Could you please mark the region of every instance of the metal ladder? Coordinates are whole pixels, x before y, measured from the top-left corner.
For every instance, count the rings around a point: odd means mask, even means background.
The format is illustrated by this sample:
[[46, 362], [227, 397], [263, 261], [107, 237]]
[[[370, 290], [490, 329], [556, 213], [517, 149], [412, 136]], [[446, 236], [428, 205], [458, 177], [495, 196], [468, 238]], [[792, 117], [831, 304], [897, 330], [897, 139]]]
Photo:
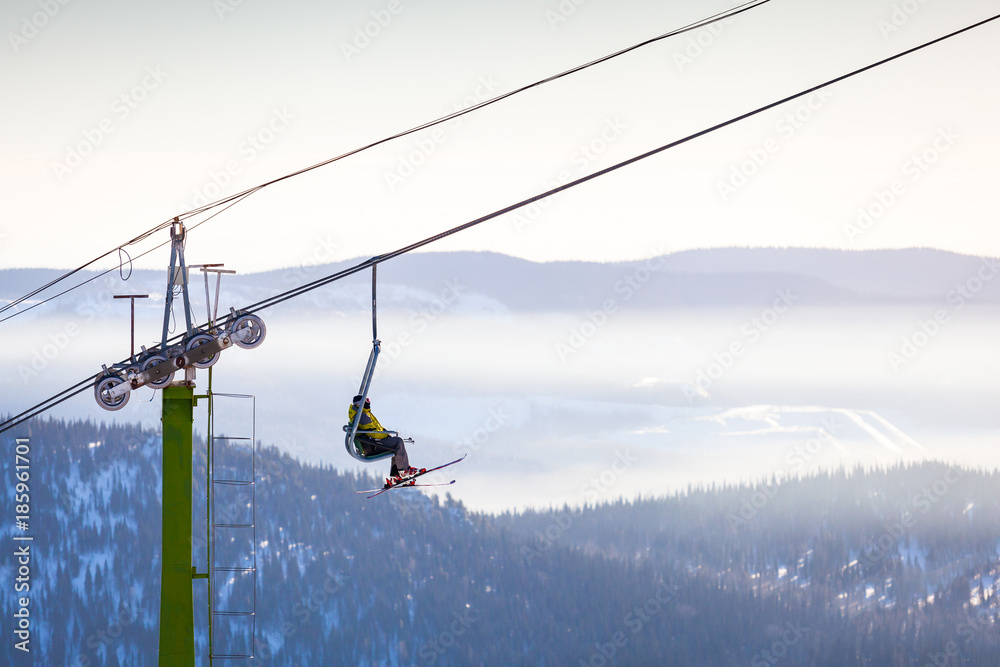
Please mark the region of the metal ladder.
[[[210, 393], [209, 476], [209, 507], [210, 537], [208, 547], [209, 581], [209, 660], [253, 659], [256, 633], [256, 589], [257, 585], [255, 503], [256, 458], [255, 453], [255, 397], [250, 395]], [[219, 433], [220, 423], [231, 429], [238, 423], [236, 435]], [[241, 412], [239, 419], [220, 419], [220, 413]], [[245, 421], [249, 421], [249, 433], [245, 429]]]

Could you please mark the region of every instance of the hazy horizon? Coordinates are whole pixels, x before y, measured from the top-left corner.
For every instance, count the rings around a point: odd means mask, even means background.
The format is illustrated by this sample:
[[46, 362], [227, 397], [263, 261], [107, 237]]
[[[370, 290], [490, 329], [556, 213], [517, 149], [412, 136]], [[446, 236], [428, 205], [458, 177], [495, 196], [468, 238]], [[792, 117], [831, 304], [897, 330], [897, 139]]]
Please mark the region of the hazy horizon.
[[[940, 459], [993, 468], [998, 462], [991, 445], [1000, 429], [995, 410], [1000, 391], [990, 379], [1000, 373], [1000, 359], [988, 352], [1000, 319], [1000, 283], [984, 282], [986, 261], [937, 253], [929, 276], [924, 253], [884, 252], [856, 265], [837, 252], [749, 251], [722, 253], [693, 273], [684, 256], [659, 264], [529, 266], [511, 258], [452, 255], [410, 258], [380, 269], [379, 330], [383, 350], [371, 395], [381, 422], [416, 438], [411, 454], [418, 465], [429, 466], [469, 453], [446, 490], [473, 508], [491, 510], [663, 493], [697, 483], [761, 479], [839, 465], [875, 465], [902, 460]], [[228, 350], [214, 369], [215, 391], [257, 395], [258, 438], [306, 461], [384, 472], [385, 465], [360, 466], [342, 450], [347, 403], [356, 390], [371, 346], [370, 274], [363, 273], [260, 314], [268, 326], [267, 340], [256, 350]], [[17, 412], [120, 358], [128, 343], [128, 307], [109, 298], [120, 282], [118, 276], [92, 283], [74, 300], [7, 323], [0, 394], [4, 411]], [[144, 388], [117, 414], [101, 411], [89, 391], [50, 412], [56, 416], [159, 424], [159, 402]], [[267, 276], [226, 276], [221, 307], [240, 306], [319, 274], [292, 270]], [[137, 344], [155, 343], [162, 323], [162, 296], [137, 306]], [[161, 294], [160, 276], [150, 273], [124, 285]], [[191, 291], [195, 316], [204, 309], [204, 287], [196, 280]]]

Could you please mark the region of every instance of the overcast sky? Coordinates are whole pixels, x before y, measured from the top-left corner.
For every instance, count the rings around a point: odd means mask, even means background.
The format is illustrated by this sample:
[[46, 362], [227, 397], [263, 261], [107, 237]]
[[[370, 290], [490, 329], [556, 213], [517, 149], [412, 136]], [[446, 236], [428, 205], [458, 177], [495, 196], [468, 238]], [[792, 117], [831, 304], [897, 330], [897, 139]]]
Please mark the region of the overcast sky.
[[[431, 0], [370, 0], [363, 2], [195, 0], [151, 4], [109, 0], [7, 0], [0, 9], [0, 73], [6, 98], [0, 130], [0, 267], [72, 267], [195, 205], [238, 191], [731, 7], [733, 2], [518, 0], [484, 3]], [[242, 272], [380, 254], [537, 193], [556, 181], [575, 178], [1000, 12], [997, 0], [866, 1], [773, 0], [722, 25], [666, 40], [492, 106], [463, 119], [386, 145], [257, 193], [192, 233], [187, 250], [189, 263], [221, 262]], [[695, 247], [732, 246], [811, 246], [849, 248], [930, 246], [966, 253], [1000, 255], [995, 195], [1000, 151], [1000, 21], [563, 193], [546, 207], [501, 218], [429, 248], [490, 250], [534, 260], [622, 260]], [[168, 259], [164, 248], [139, 265], [159, 269]]]

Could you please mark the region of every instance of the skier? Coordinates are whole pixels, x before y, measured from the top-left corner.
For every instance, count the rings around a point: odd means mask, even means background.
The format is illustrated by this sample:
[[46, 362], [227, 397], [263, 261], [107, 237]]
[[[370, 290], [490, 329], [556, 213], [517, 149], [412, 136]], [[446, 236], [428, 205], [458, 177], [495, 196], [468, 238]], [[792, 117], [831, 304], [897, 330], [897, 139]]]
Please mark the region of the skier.
[[[410, 466], [404, 440], [397, 435], [393, 435], [384, 428], [372, 413], [370, 399], [366, 398], [355, 438], [355, 442], [361, 446], [363, 455], [370, 456], [386, 451], [393, 451], [390, 473], [390, 477], [386, 481], [386, 488], [401, 481], [404, 477], [419, 473], [418, 469]], [[357, 394], [352, 400], [348, 414], [348, 419], [352, 424], [363, 397]], [[364, 434], [365, 430], [370, 433]]]

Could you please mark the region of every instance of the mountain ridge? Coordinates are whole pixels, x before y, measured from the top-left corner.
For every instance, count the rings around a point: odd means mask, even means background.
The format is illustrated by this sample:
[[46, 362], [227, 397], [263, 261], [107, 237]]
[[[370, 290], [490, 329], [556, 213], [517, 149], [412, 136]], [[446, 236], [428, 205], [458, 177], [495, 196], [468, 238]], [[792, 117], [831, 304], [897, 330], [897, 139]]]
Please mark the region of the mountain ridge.
[[[379, 265], [380, 305], [405, 308], [438, 300], [450, 291], [479, 297], [487, 310], [562, 311], [598, 306], [609, 299], [632, 302], [639, 309], [704, 307], [755, 306], [767, 304], [778, 290], [790, 290], [809, 305], [875, 305], [893, 302], [929, 302], [943, 305], [975, 299], [980, 302], [1000, 303], [1000, 281], [992, 280], [1000, 270], [997, 260], [931, 249], [853, 250], [795, 248], [721, 248], [683, 251], [639, 261], [604, 263], [580, 261], [536, 262], [491, 252], [413, 253]], [[352, 260], [225, 276], [222, 293], [253, 302], [295, 288], [363, 261]], [[304, 305], [356, 310], [367, 310], [370, 275], [366, 270], [312, 293]], [[13, 299], [60, 275], [61, 271], [45, 269], [8, 269], [0, 271], [0, 299]], [[163, 271], [135, 270], [127, 284], [161, 297], [137, 304], [138, 308], [162, 307]], [[124, 284], [115, 277], [104, 277], [83, 288], [71, 305], [78, 307], [90, 295], [122, 290]], [[193, 302], [203, 304], [203, 281], [192, 271], [191, 293]], [[92, 279], [99, 272], [81, 271], [81, 280]], [[294, 300], [287, 307], [302, 308]], [[57, 310], [69, 307], [57, 302]]]
[[[255, 515], [256, 660], [279, 665], [660, 664], [723, 666], [774, 664], [767, 656], [786, 656], [788, 663], [828, 667], [850, 664], [923, 664], [951, 648], [969, 664], [997, 664], [1000, 642], [996, 637], [1000, 476], [996, 473], [929, 462], [877, 470], [832, 471], [783, 482], [702, 486], [657, 498], [495, 515], [472, 513], [457, 501], [405, 490], [368, 502], [352, 492], [373, 483], [371, 476], [306, 464], [270, 446], [257, 447]], [[45, 556], [31, 563], [33, 654], [46, 665], [145, 665], [156, 661], [160, 543], [160, 444], [157, 432], [135, 426], [45, 419], [28, 422], [16, 435], [27, 438], [32, 454], [32, 535]], [[205, 568], [205, 443], [195, 441], [193, 563]], [[248, 633], [216, 625], [217, 650], [248, 648]], [[242, 492], [215, 500], [224, 513], [247, 505]], [[204, 615], [195, 617], [198, 655], [207, 651]], [[14, 584], [14, 557], [0, 559], [1, 580]], [[0, 643], [0, 660], [15, 664], [13, 642]], [[196, 610], [203, 615], [206, 587], [195, 581]], [[12, 615], [15, 595], [0, 597], [0, 611]], [[1, 458], [0, 475], [10, 480], [14, 460]], [[795, 636], [782, 633], [795, 620]]]

